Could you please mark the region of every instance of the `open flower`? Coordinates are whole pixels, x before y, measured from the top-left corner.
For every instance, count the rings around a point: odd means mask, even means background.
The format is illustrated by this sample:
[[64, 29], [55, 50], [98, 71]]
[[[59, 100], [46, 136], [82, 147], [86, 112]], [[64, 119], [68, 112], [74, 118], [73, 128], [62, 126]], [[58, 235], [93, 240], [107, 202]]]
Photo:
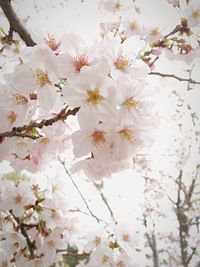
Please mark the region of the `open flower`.
[[109, 73], [108, 66], [106, 68], [106, 64], [105, 60], [102, 59], [98, 53], [98, 43], [94, 43], [93, 45], [88, 46], [82, 38], [75, 34], [69, 34], [71, 33], [64, 35], [63, 39], [62, 40], [62, 45], [64, 53], [58, 56], [59, 71], [59, 75], [62, 77], [69, 79], [76, 79], [82, 71], [83, 69], [94, 66], [104, 64], [104, 66], [99, 68], [98, 73], [102, 72], [102, 74], [107, 74]]
[[103, 163], [108, 161], [110, 156], [110, 130], [112, 126], [107, 124], [101, 123], [95, 120], [91, 120], [86, 124], [85, 122], [82, 126], [81, 130], [76, 131], [72, 135], [72, 142], [74, 147], [73, 152], [74, 150], [74, 155], [77, 157], [87, 156], [87, 155], [92, 153], [93, 156], [98, 160]]
[[151, 114], [151, 110], [152, 110], [154, 102], [152, 101], [153, 95], [155, 95], [156, 90], [153, 90], [147, 86], [145, 86], [144, 82], [135, 82], [137, 81], [132, 82], [126, 81], [128, 82], [119, 83], [119, 93], [117, 99], [117, 100], [119, 107], [119, 113], [122, 118], [124, 118], [124, 120], [128, 120], [137, 125], [137, 128], [141, 129], [145, 129], [150, 127], [152, 119], [153, 114]]
[[36, 199], [28, 183], [22, 181], [16, 185], [15, 184], [11, 182], [7, 182], [7, 183], [2, 194], [2, 201], [3, 199], [2, 207], [6, 210], [12, 210], [13, 214], [18, 217], [20, 217], [24, 214], [25, 208], [25, 206], [30, 205], [34, 205], [36, 201]]
[[101, 115], [106, 114], [106, 116], [110, 113], [110, 117], [115, 111], [115, 102], [114, 104], [115, 96], [115, 84], [111, 78], [103, 76], [98, 74], [96, 67], [91, 69], [85, 69], [80, 75], [79, 79], [75, 82], [67, 84], [63, 88], [63, 94], [65, 102], [73, 108], [76, 107], [81, 107], [81, 112], [87, 112], [87, 114], [94, 114], [98, 117]]
[[59, 78], [56, 66], [56, 56], [48, 50], [39, 48], [36, 47], [32, 52], [30, 57], [31, 63], [25, 63], [17, 66], [14, 71], [10, 78], [11, 80], [11, 85], [16, 88], [20, 88], [21, 91], [27, 92], [27, 88], [30, 93], [37, 92], [37, 97], [39, 104], [42, 109], [47, 110], [53, 108], [57, 101], [59, 96], [56, 89], [55, 84], [59, 82]]
[[35, 113], [36, 107], [36, 103], [30, 99], [28, 92], [21, 92], [19, 88], [17, 91], [17, 89], [10, 87], [7, 89], [5, 88], [9, 85], [1, 84], [0, 85], [0, 132], [10, 130], [14, 127], [21, 126], [29, 123], [31, 119]]
[[121, 44], [120, 40], [111, 36], [105, 36], [104, 41], [105, 48], [104, 56], [111, 68], [111, 77], [115, 80], [134, 79], [138, 80], [142, 79], [146, 77], [149, 71], [149, 67], [142, 60], [137, 58], [141, 49], [144, 47], [144, 42], [137, 37], [131, 37], [126, 40]]
[[190, 1], [184, 10], [183, 13], [187, 19], [188, 21], [188, 26], [191, 27], [199, 26], [200, 22], [200, 2], [197, 0], [192, 0], [194, 1]]

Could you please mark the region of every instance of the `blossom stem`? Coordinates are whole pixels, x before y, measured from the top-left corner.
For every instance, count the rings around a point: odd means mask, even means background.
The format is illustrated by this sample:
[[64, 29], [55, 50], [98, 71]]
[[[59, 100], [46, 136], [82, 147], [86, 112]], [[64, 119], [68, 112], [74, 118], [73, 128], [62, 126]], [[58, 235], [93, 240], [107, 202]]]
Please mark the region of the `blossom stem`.
[[9, 0], [0, 0], [0, 5], [13, 30], [18, 33], [21, 38], [25, 43], [28, 46], [35, 46], [36, 44], [33, 40], [31, 36], [27, 31], [20, 21], [20, 20], [17, 16], [11, 4], [11, 1]]

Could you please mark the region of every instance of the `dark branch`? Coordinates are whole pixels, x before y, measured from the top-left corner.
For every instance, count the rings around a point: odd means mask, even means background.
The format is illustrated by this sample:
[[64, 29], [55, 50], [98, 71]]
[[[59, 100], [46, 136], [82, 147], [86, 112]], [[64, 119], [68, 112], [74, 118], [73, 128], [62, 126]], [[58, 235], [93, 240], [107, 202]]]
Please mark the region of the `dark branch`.
[[8, 34], [6, 38], [6, 43], [11, 44], [13, 39], [13, 28], [10, 24], [10, 28]]
[[12, 210], [11, 209], [10, 214], [11, 214], [18, 225], [20, 229], [22, 234], [26, 239], [27, 244], [30, 254], [31, 258], [34, 258], [34, 253], [35, 247], [34, 242], [31, 241], [24, 227], [24, 225], [25, 224], [21, 223], [20, 219], [13, 214]]
[[35, 128], [39, 128], [40, 129], [44, 127], [45, 126], [49, 126], [60, 120], [62, 120], [64, 121], [67, 117], [71, 115], [75, 116], [77, 112], [78, 112], [80, 108], [78, 107], [71, 110], [70, 109], [66, 111], [67, 107], [66, 107], [60, 111], [55, 117], [48, 119], [43, 119], [42, 121], [38, 122], [35, 121], [31, 122], [27, 125], [25, 125], [21, 127], [15, 127], [10, 131], [0, 133], [0, 142], [2, 142], [5, 137], [11, 137], [15, 136], [24, 137], [35, 139], [36, 138], [31, 137], [31, 136], [28, 132]]
[[18, 33], [21, 38], [26, 44], [28, 46], [35, 46], [36, 44], [32, 39], [30, 34], [27, 31], [20, 21], [12, 7], [11, 2], [10, 0], [0, 0], [0, 5], [5, 15], [9, 22], [12, 29]]
[[149, 233], [146, 233], [147, 240], [150, 247], [152, 251], [152, 254], [154, 267], [159, 267], [159, 259], [158, 255], [157, 244], [155, 236], [156, 235], [152, 232], [151, 236]]

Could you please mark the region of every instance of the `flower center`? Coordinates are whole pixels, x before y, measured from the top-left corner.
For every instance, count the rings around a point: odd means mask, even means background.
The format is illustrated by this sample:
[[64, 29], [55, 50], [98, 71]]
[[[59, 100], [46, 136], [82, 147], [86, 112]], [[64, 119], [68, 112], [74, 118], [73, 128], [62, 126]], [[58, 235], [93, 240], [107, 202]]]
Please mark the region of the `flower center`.
[[51, 248], [55, 248], [55, 244], [53, 240], [50, 240], [48, 243], [48, 247]]
[[22, 198], [22, 196], [18, 194], [14, 197], [14, 199], [16, 204], [21, 202]]
[[7, 119], [12, 123], [14, 123], [16, 121], [17, 117], [17, 115], [12, 111], [7, 115]]
[[51, 217], [54, 221], [55, 220], [58, 218], [58, 215], [56, 211], [54, 210], [52, 210], [51, 213]]
[[49, 35], [49, 33], [47, 38], [45, 38], [46, 43], [50, 49], [54, 50], [53, 51], [57, 50], [60, 45], [60, 43], [57, 43], [54, 35], [55, 34]]
[[131, 143], [133, 143], [134, 138], [133, 133], [131, 130], [127, 129], [122, 129], [124, 130], [121, 130], [118, 132], [122, 138]]
[[117, 263], [117, 267], [126, 267], [125, 263], [123, 261], [119, 261], [121, 262]]
[[87, 102], [93, 104], [97, 104], [104, 100], [105, 98], [101, 95], [99, 94], [99, 90], [100, 89], [96, 88], [93, 90], [87, 90]]
[[47, 73], [46, 73], [43, 71], [39, 69], [37, 69], [35, 74], [36, 76], [36, 81], [40, 87], [42, 87], [48, 84], [51, 84], [51, 81], [50, 81], [48, 76]]
[[106, 139], [105, 138], [105, 132], [101, 131], [97, 131], [99, 130], [95, 131], [91, 136], [93, 145], [95, 145], [97, 147], [98, 147], [104, 143], [105, 143]]
[[98, 246], [101, 242], [101, 238], [97, 236], [95, 237], [95, 241], [94, 241], [96, 246]]
[[80, 72], [81, 68], [85, 66], [89, 66], [88, 60], [87, 57], [83, 56], [82, 56], [75, 58], [74, 61], [75, 68], [77, 72]]
[[23, 105], [27, 103], [28, 102], [27, 98], [19, 94], [14, 94], [12, 95], [14, 102], [18, 105]]
[[114, 7], [114, 8], [119, 10], [121, 7], [122, 6], [119, 0], [115, 2]]
[[128, 69], [131, 65], [129, 59], [123, 56], [119, 57], [121, 58], [118, 58], [116, 63], [115, 64], [118, 69], [122, 71], [124, 71]]
[[155, 36], [159, 34], [158, 28], [156, 27], [155, 27], [151, 29], [150, 34], [153, 36]]
[[137, 30], [138, 26], [136, 22], [136, 20], [135, 22], [134, 20], [129, 23], [129, 28], [133, 31]]
[[41, 143], [46, 145], [50, 143], [50, 142], [49, 138], [45, 137], [43, 137], [43, 139], [42, 137], [40, 141]]
[[102, 257], [102, 263], [104, 264], [109, 263], [109, 257], [105, 255]]
[[125, 242], [129, 242], [130, 240], [130, 236], [128, 234], [124, 234], [123, 237], [123, 239]]
[[140, 109], [142, 105], [140, 101], [135, 99], [132, 97], [130, 98], [129, 98], [124, 102], [120, 105], [123, 106], [124, 106], [128, 108], [129, 109], [136, 109], [136, 110]]
[[196, 18], [200, 17], [200, 11], [198, 10], [194, 10], [192, 14], [193, 19], [194, 18]]

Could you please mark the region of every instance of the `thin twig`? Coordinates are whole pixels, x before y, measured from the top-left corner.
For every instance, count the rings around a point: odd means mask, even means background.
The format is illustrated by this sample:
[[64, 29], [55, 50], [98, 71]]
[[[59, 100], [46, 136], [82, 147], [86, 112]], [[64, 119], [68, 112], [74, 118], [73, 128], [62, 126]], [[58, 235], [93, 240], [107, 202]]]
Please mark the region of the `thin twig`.
[[159, 58], [159, 56], [155, 57], [155, 58], [149, 65], [149, 67], [152, 67], [154, 64]]
[[181, 81], [185, 82], [189, 82], [193, 84], [200, 84], [200, 82], [198, 81], [196, 81], [190, 78], [186, 79], [188, 78], [182, 78], [177, 76], [173, 74], [169, 74], [157, 72], [150, 72], [149, 75], [155, 75], [160, 76], [164, 78], [173, 78], [178, 80]]
[[109, 211], [110, 214], [112, 218], [116, 225], [117, 223], [117, 222], [114, 216], [114, 214], [106, 198], [99, 187], [98, 186], [94, 181], [93, 184], [96, 188], [100, 195], [102, 200], [106, 206]]
[[62, 165], [66, 173], [71, 181], [78, 192], [86, 207], [92, 217], [95, 218], [98, 223], [100, 223], [100, 219], [92, 212], [86, 200], [81, 192], [79, 188], [72, 177], [65, 165], [65, 164], [61, 159], [60, 162]]

